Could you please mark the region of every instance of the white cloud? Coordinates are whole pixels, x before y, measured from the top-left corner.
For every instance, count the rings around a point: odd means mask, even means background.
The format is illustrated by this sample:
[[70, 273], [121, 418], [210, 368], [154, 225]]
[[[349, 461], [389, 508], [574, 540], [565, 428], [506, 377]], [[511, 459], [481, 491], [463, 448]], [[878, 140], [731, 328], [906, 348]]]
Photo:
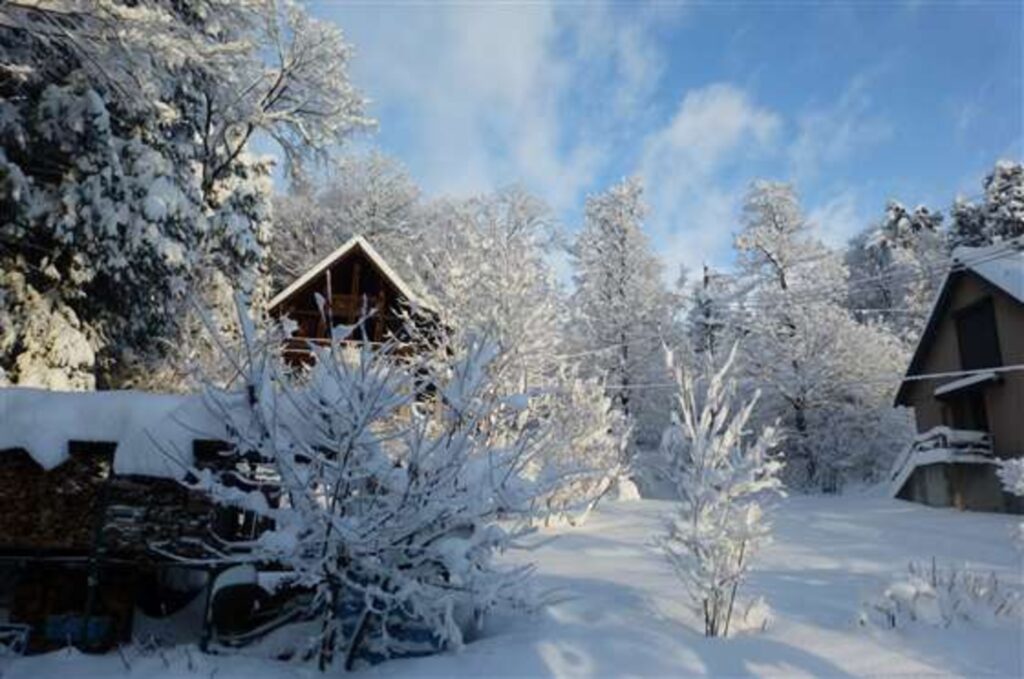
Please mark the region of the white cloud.
[[816, 230], [818, 235], [827, 245], [837, 248], [845, 246], [849, 239], [861, 231], [869, 223], [869, 218], [862, 213], [859, 207], [857, 193], [853, 188], [838, 191], [835, 196], [824, 203], [810, 210], [807, 216], [808, 221]]
[[646, 184], [651, 208], [651, 226], [655, 241], [662, 245], [661, 253], [673, 278], [681, 263], [694, 270], [705, 261], [721, 263], [731, 241], [736, 207], [744, 185], [731, 185], [724, 180], [722, 171], [746, 159], [757, 157], [772, 147], [781, 126], [781, 119], [775, 112], [754, 103], [748, 93], [733, 84], [717, 83], [684, 94], [674, 116], [665, 126], [649, 135], [645, 141], [641, 172]]
[[798, 118], [797, 135], [789, 151], [794, 178], [801, 183], [815, 180], [824, 166], [851, 158], [859, 151], [889, 139], [895, 130], [883, 117], [872, 113], [872, 102], [867, 92], [868, 78], [862, 75], [852, 79], [837, 100], [830, 105], [809, 110]]
[[511, 182], [520, 182], [560, 210], [573, 207], [610, 158], [600, 130], [587, 127], [598, 124], [580, 113], [581, 109], [602, 110], [578, 100], [581, 92], [594, 101], [612, 100], [615, 115], [627, 115], [649, 96], [661, 73], [661, 54], [645, 33], [648, 19], [643, 12], [625, 19], [613, 15], [614, 8], [603, 5], [588, 6], [586, 13], [544, 2], [514, 5], [451, 3], [428, 6], [362, 6], [315, 5], [320, 13], [341, 23], [358, 50], [353, 64], [355, 81], [377, 101], [373, 109], [392, 138], [399, 132], [402, 158], [430, 192], [467, 193], [486, 190]]

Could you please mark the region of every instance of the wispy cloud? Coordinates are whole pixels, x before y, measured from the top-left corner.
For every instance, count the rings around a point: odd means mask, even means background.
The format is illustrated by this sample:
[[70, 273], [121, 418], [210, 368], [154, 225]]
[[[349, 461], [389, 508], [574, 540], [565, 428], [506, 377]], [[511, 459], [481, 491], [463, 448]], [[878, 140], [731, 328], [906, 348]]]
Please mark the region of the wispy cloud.
[[842, 247], [855, 235], [868, 225], [870, 218], [861, 211], [858, 192], [853, 188], [847, 188], [837, 192], [826, 202], [811, 209], [807, 216], [808, 222], [815, 228], [817, 236], [832, 247]]
[[873, 104], [868, 87], [870, 78], [863, 74], [852, 78], [837, 100], [829, 104], [807, 110], [797, 118], [797, 134], [789, 152], [793, 177], [799, 181], [814, 181], [826, 166], [846, 160], [867, 149], [890, 138], [894, 132], [893, 126], [882, 116], [873, 111]]
[[641, 172], [647, 186], [652, 212], [652, 230], [673, 275], [680, 263], [695, 269], [706, 257], [718, 258], [727, 250], [734, 227], [735, 207], [743, 188], [742, 183], [725, 181], [721, 172], [731, 166], [764, 153], [774, 145], [782, 124], [780, 116], [768, 108], [757, 105], [746, 91], [731, 83], [716, 83], [684, 93], [675, 113], [664, 127], [651, 133], [645, 141]]
[[400, 125], [403, 139], [403, 158], [430, 191], [467, 193], [491, 189], [513, 180], [524, 184], [559, 210], [574, 206], [608, 161], [608, 145], [597, 141], [607, 129], [607, 117], [627, 118], [647, 100], [661, 75], [664, 62], [645, 32], [654, 18], [643, 12], [620, 18], [612, 5], [596, 5], [581, 13], [549, 3], [475, 5], [452, 3], [428, 7], [337, 8], [338, 18], [356, 36], [373, 34], [373, 40], [357, 40], [360, 52], [355, 63], [357, 81], [377, 99], [382, 125]]

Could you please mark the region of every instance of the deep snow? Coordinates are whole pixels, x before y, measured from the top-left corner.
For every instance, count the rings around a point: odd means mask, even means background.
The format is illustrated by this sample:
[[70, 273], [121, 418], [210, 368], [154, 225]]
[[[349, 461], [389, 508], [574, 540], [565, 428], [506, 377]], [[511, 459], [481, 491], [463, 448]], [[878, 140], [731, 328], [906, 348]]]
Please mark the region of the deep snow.
[[[757, 561], [746, 594], [764, 596], [773, 610], [767, 632], [749, 632], [727, 639], [705, 640], [666, 561], [651, 542], [669, 505], [655, 500], [603, 504], [582, 528], [556, 528], [532, 537], [533, 550], [514, 553], [511, 558], [537, 563], [537, 586], [553, 591], [559, 601], [536, 615], [504, 618], [491, 623], [482, 637], [457, 653], [419, 659], [394, 661], [363, 671], [373, 677], [453, 677], [756, 676], [816, 677], [940, 675], [1022, 677], [1023, 626], [986, 627], [962, 624], [946, 629], [922, 626], [893, 630], [860, 627], [856, 619], [861, 601], [903, 573], [911, 559], [995, 573], [1010, 586], [1022, 587], [1022, 561], [1008, 538], [1016, 517], [930, 508], [894, 500], [863, 496], [795, 497], [779, 500], [775, 513], [776, 536]], [[160, 656], [143, 657], [134, 652], [97, 657], [62, 652], [0, 664], [2, 679], [139, 676], [166, 678], [216, 675], [218, 679], [317, 676], [310, 668], [244, 658], [216, 658], [177, 648]]]

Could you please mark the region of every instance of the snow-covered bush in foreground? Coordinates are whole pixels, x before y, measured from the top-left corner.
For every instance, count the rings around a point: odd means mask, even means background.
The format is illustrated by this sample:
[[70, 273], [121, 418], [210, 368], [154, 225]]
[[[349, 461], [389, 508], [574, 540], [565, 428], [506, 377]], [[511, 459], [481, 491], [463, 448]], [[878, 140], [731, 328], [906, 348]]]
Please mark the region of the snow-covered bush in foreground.
[[[1024, 457], [1019, 459], [1003, 460], [997, 472], [1002, 482], [1005, 491], [1019, 497], [1024, 497]], [[1024, 522], [1017, 523], [1016, 532], [1014, 539], [1019, 547], [1024, 551]]]
[[669, 472], [679, 497], [678, 511], [667, 520], [667, 533], [658, 539], [670, 562], [685, 585], [697, 613], [703, 617], [705, 636], [727, 636], [736, 603], [737, 591], [745, 577], [756, 548], [770, 537], [770, 525], [764, 515], [760, 502], [766, 494], [778, 491], [781, 485], [777, 475], [782, 465], [768, 454], [778, 442], [775, 430], [769, 426], [755, 436], [745, 430], [758, 396], [736, 408], [736, 381], [728, 376], [736, 354], [735, 347], [725, 364], [703, 384], [685, 367], [674, 365], [672, 353], [665, 352], [677, 386], [677, 412], [673, 414], [674, 422], [664, 436], [664, 457], [676, 462]]
[[491, 558], [518, 534], [518, 522], [542, 488], [523, 480], [534, 449], [528, 429], [502, 426], [520, 413], [513, 400], [492, 398], [487, 367], [495, 352], [490, 344], [479, 341], [451, 358], [446, 372], [427, 378], [413, 359], [400, 356], [392, 345], [355, 349], [342, 343], [352, 328], [336, 328], [331, 346], [311, 348], [317, 360], [307, 372], [293, 374], [271, 348], [276, 342], [258, 339], [245, 313], [241, 314], [246, 353], [237, 358], [242, 384], [240, 389], [208, 388], [204, 394], [211, 411], [220, 414], [233, 433], [229, 460], [247, 459], [222, 470], [193, 468], [187, 483], [219, 503], [246, 512], [268, 529], [253, 539], [202, 545], [218, 564], [277, 564], [291, 571], [291, 586], [309, 593], [303, 616], [319, 630], [298, 656], [318, 659], [322, 670], [341, 655], [347, 668], [360, 659], [460, 646], [464, 628], [496, 605], [519, 603], [527, 567], [500, 567]]
[[978, 623], [988, 625], [1020, 624], [1024, 609], [1024, 601], [1019, 593], [1010, 589], [992, 573], [982, 574], [956, 568], [938, 569], [934, 562], [929, 565], [911, 562], [907, 574], [894, 580], [878, 594], [868, 599], [862, 606], [859, 621], [861, 625], [875, 625], [890, 629], [916, 623], [944, 627], [959, 623]]

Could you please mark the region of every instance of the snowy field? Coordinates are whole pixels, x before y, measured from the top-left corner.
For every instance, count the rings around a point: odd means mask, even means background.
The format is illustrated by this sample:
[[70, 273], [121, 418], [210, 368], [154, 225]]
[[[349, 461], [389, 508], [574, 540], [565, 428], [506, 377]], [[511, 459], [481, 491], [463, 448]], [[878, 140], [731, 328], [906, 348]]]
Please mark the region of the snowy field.
[[[1022, 587], [1022, 564], [1007, 538], [1016, 517], [927, 508], [894, 500], [854, 497], [793, 497], [781, 501], [775, 514], [776, 540], [761, 553], [746, 594], [765, 596], [773, 610], [767, 631], [743, 633], [728, 639], [710, 640], [698, 635], [699, 623], [686, 608], [681, 587], [662, 556], [650, 543], [669, 504], [651, 500], [603, 505], [582, 529], [560, 528], [537, 535], [534, 551], [514, 556], [538, 564], [537, 585], [553, 591], [558, 601], [537, 615], [494, 621], [483, 636], [459, 653], [388, 663], [356, 674], [377, 677], [443, 677], [780, 676], [784, 677], [915, 676], [1022, 677], [1022, 628], [959, 624], [944, 629], [920, 625], [894, 630], [861, 627], [857, 622], [859, 603], [905, 570], [910, 559], [997, 573], [1008, 585]], [[310, 669], [249, 659], [202, 656], [194, 650], [179, 649], [159, 655], [143, 656], [134, 651], [98, 657], [62, 652], [0, 664], [2, 679], [44, 679], [48, 677], [189, 677], [246, 678], [318, 676]]]

